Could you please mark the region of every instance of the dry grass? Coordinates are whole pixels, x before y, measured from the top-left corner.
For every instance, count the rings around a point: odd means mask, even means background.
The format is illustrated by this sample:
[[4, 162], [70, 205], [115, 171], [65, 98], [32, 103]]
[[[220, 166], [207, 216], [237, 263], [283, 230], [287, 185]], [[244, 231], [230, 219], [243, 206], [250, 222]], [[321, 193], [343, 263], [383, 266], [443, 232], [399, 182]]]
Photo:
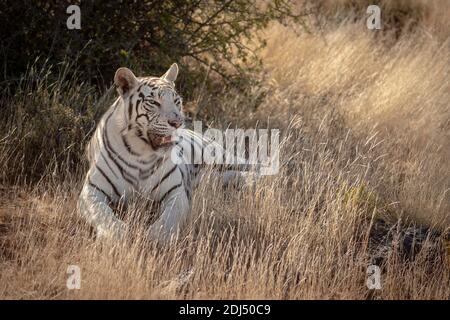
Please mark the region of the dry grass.
[[[0, 207], [0, 297], [40, 299], [49, 298], [71, 299], [84, 298], [179, 298], [368, 299], [448, 299], [450, 295], [450, 266], [444, 237], [450, 226], [450, 51], [449, 42], [433, 38], [419, 31], [404, 35], [393, 44], [368, 31], [358, 22], [345, 22], [323, 31], [321, 37], [314, 33], [297, 35], [284, 27], [273, 25], [266, 32], [268, 46], [262, 54], [266, 69], [263, 86], [256, 88], [245, 97], [231, 92], [224, 95], [216, 121], [218, 126], [231, 122], [237, 125], [280, 128], [283, 135], [280, 174], [263, 178], [254, 189], [226, 190], [212, 183], [206, 183], [196, 192], [191, 219], [181, 238], [166, 249], [137, 241], [113, 245], [96, 242], [89, 234], [89, 228], [76, 217], [75, 204], [80, 187], [80, 177], [75, 176], [64, 181], [49, 179], [30, 187], [2, 187]], [[365, 283], [367, 266], [376, 262], [382, 269], [382, 290], [368, 290]], [[80, 265], [82, 272], [81, 290], [66, 290], [67, 265]], [[202, 93], [197, 103], [201, 109], [215, 99]], [[0, 140], [3, 155], [10, 151]]]

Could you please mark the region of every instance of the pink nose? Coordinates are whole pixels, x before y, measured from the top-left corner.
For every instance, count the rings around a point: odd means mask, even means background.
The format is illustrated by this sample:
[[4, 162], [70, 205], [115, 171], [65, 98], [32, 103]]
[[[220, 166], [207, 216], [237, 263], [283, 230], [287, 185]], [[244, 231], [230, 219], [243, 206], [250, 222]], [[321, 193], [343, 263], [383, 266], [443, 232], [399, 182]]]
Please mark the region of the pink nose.
[[182, 124], [182, 122], [178, 120], [168, 120], [168, 124], [173, 127], [175, 128], [179, 128]]

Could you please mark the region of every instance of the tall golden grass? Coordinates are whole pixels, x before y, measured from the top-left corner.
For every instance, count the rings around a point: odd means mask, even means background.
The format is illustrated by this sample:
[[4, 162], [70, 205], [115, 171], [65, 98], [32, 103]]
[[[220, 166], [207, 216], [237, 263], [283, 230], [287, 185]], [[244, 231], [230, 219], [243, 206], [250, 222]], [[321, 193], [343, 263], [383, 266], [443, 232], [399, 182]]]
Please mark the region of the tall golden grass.
[[[318, 32], [296, 33], [290, 28], [272, 24], [265, 33], [268, 44], [262, 55], [264, 66], [263, 82], [245, 95], [230, 91], [222, 96], [214, 119], [216, 126], [226, 126], [230, 122], [237, 126], [278, 128], [282, 131], [281, 166], [278, 175], [261, 178], [255, 186], [241, 189], [225, 189], [208, 178], [195, 193], [192, 215], [180, 238], [166, 247], [141, 242], [141, 226], [134, 225], [134, 240], [124, 243], [99, 243], [90, 234], [89, 229], [76, 213], [75, 205], [80, 187], [81, 175], [74, 175], [64, 180], [50, 179], [28, 187], [2, 186], [0, 201], [0, 298], [50, 299], [110, 298], [125, 299], [154, 298], [199, 299], [203, 298], [242, 299], [448, 299], [450, 295], [450, 267], [445, 237], [450, 227], [450, 42], [418, 30], [404, 34], [394, 42], [383, 40], [386, 35], [367, 30], [363, 20], [337, 22]], [[369, 290], [366, 285], [367, 267], [375, 263], [382, 269], [380, 290]], [[81, 290], [68, 290], [66, 285], [68, 265], [78, 265], [81, 269]], [[205, 93], [199, 93], [196, 108], [214, 113], [209, 104], [217, 99]], [[139, 200], [129, 210], [142, 213]], [[10, 150], [0, 143], [4, 155]]]

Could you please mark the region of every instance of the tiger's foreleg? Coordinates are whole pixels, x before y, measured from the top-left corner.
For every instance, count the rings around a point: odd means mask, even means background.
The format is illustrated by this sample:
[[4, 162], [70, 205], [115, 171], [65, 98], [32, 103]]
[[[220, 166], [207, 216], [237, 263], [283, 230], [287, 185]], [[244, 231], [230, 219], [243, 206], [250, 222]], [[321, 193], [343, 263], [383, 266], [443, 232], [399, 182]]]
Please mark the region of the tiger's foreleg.
[[116, 217], [109, 205], [109, 201], [108, 196], [103, 193], [90, 184], [85, 182], [78, 201], [78, 210], [86, 219], [91, 226], [95, 228], [98, 237], [116, 240], [120, 240], [123, 239], [125, 232], [125, 223]]
[[165, 195], [164, 198], [161, 202], [161, 215], [150, 228], [149, 233], [151, 239], [164, 243], [168, 243], [171, 238], [177, 237], [182, 226], [187, 219], [190, 209], [190, 203], [187, 197], [186, 193], [181, 186]]

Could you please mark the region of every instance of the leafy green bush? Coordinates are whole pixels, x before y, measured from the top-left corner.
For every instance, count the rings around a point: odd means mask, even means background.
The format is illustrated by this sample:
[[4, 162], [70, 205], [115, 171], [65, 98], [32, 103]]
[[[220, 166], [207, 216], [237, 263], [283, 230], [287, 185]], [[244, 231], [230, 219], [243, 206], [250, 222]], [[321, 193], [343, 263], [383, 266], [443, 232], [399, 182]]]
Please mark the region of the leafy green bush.
[[[242, 75], [245, 69], [255, 65], [254, 50], [258, 49], [262, 43], [255, 42], [257, 31], [262, 29], [272, 20], [285, 21], [289, 18], [295, 19], [288, 0], [275, 0], [255, 3], [245, 0], [170, 0], [160, 1], [144, 0], [136, 1], [104, 0], [83, 2], [70, 0], [62, 1], [37, 0], [30, 3], [26, 0], [9, 1], [0, 11], [0, 24], [3, 30], [0, 36], [1, 56], [1, 69], [0, 81], [17, 78], [26, 71], [27, 65], [39, 56], [47, 58], [50, 64], [60, 63], [66, 58], [78, 61], [78, 69], [82, 72], [84, 80], [94, 80], [94, 84], [109, 84], [116, 69], [122, 65], [134, 65], [148, 74], [160, 74], [175, 60], [185, 67], [194, 65], [206, 67], [228, 79], [236, 75]], [[66, 12], [67, 6], [78, 3], [81, 11], [81, 30], [68, 30], [66, 23], [69, 16]], [[253, 42], [251, 46], [247, 45], [249, 41]]]

